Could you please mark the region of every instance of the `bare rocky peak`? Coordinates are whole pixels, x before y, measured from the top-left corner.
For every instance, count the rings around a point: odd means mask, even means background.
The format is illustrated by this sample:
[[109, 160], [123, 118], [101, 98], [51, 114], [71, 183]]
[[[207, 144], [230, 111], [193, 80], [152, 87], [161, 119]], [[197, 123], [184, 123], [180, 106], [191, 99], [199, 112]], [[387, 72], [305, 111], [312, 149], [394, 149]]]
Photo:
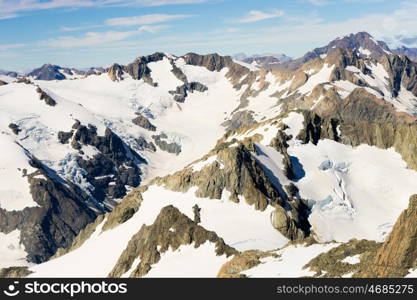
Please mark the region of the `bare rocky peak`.
[[316, 48], [308, 52], [302, 57], [289, 62], [283, 63], [281, 64], [281, 68], [296, 69], [306, 62], [310, 60], [318, 57], [327, 55], [331, 53], [337, 49], [349, 49], [355, 52], [359, 57], [370, 58], [377, 58], [391, 53], [391, 51], [385, 42], [375, 40], [369, 33], [365, 32], [357, 32], [359, 33], [347, 35], [343, 37], [340, 37], [332, 41], [327, 45], [323, 47]]
[[64, 80], [71, 76], [82, 76], [97, 75], [103, 73], [105, 70], [99, 67], [97, 68], [90, 68], [86, 70], [81, 70], [74, 68], [68, 68], [50, 64], [44, 64], [44, 65], [31, 71], [26, 75], [32, 77], [37, 80]]
[[399, 55], [403, 55], [408, 56], [409, 59], [413, 61], [417, 62], [417, 48], [409, 48], [405, 46], [401, 46], [393, 50], [393, 52]]

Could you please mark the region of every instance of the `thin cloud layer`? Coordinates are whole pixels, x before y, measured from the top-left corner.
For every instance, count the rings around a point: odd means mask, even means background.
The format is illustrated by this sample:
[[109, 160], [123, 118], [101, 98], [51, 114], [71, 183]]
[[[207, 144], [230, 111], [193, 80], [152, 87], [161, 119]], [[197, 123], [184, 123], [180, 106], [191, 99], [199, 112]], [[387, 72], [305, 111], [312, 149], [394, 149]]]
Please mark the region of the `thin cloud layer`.
[[257, 10], [253, 10], [248, 12], [247, 16], [244, 17], [238, 20], [237, 19], [237, 23], [251, 23], [260, 21], [273, 18], [277, 18], [282, 16], [284, 15], [283, 11], [278, 10], [271, 12], [265, 12]]
[[119, 6], [123, 7], [132, 6], [146, 6], [150, 7], [155, 6], [173, 5], [186, 4], [196, 4], [210, 1], [212, 0], [0, 0], [0, 19], [6, 19], [19, 17], [20, 13], [24, 12], [62, 8], [68, 8], [103, 7], [115, 7]]
[[189, 17], [189, 15], [177, 14], [178, 15], [172, 14], [150, 14], [146, 15], [143, 15], [131, 17], [126, 17], [114, 18], [106, 20], [105, 23], [110, 26], [122, 26], [145, 25], [162, 23]]

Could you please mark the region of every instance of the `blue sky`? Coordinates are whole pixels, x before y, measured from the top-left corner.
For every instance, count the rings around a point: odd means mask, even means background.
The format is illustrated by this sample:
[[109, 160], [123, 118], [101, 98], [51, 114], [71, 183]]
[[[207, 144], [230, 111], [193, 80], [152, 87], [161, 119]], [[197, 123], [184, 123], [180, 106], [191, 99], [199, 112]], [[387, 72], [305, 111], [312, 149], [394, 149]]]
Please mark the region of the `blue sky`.
[[181, 55], [189, 52], [231, 54], [243, 52], [248, 54], [261, 53], [283, 53], [295, 57], [299, 57], [312, 48], [324, 45], [336, 37], [353, 32], [368, 31], [378, 39], [382, 39], [393, 45], [399, 45], [404, 38], [408, 38], [408, 46], [415, 46], [417, 31], [417, 1], [360, 0], [178, 0], [0, 0], [0, 69], [17, 70], [25, 70], [47, 63], [78, 67], [107, 66], [115, 62], [128, 63], [138, 56], [160, 51]]

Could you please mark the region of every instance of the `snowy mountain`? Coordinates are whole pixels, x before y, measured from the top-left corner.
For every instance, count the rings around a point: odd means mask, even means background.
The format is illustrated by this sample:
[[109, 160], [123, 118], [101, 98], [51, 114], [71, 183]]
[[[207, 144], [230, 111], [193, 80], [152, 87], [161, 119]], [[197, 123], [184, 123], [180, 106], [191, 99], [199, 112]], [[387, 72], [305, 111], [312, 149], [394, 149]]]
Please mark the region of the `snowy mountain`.
[[31, 77], [36, 80], [56, 80], [73, 79], [77, 79], [82, 78], [89, 75], [98, 75], [106, 71], [102, 68], [91, 68], [87, 70], [80, 70], [73, 68], [65, 68], [55, 65], [45, 64], [39, 68], [37, 68], [28, 73], [27, 76]]
[[[383, 266], [392, 256], [388, 241], [397, 239], [397, 219], [408, 222], [406, 210], [417, 189], [417, 64], [406, 57], [394, 54], [366, 33], [357, 33], [332, 42], [296, 68], [294, 63], [290, 69], [264, 69], [217, 54], [200, 55], [193, 53], [177, 56], [160, 53], [139, 57], [127, 65], [114, 64], [101, 74], [52, 80], [56, 67], [46, 67], [52, 73], [40, 80], [37, 74], [0, 86], [2, 157], [0, 161], [0, 249], [2, 274], [37, 277], [234, 277], [361, 276], [409, 276], [413, 274], [415, 254], [409, 254], [416, 232], [409, 230], [398, 272], [376, 269], [374, 273], [363, 273], [368, 265]], [[359, 53], [361, 48], [370, 50], [371, 54]]]
[[410, 48], [403, 46], [402, 46], [393, 50], [393, 52], [400, 55], [404, 55], [408, 56], [411, 60], [416, 61], [417, 61], [417, 48]]
[[0, 68], [0, 75], [3, 75], [11, 77], [17, 77], [19, 74], [17, 72], [11, 71], [1, 70]]
[[292, 60], [292, 58], [284, 54], [267, 54], [269, 53], [261, 54], [257, 54], [249, 56], [243, 53], [238, 53], [240, 54], [235, 54], [233, 57], [235, 60], [243, 62], [251, 65], [258, 68], [265, 69], [273, 69], [280, 68], [280, 64], [283, 62], [288, 62]]
[[299, 58], [282, 64], [280, 68], [296, 69], [310, 60], [319, 57], [324, 57], [337, 49], [349, 49], [356, 53], [359, 57], [368, 58], [378, 58], [385, 55], [389, 55], [391, 51], [384, 41], [377, 41], [369, 34], [365, 32], [359, 32], [355, 34], [351, 34], [337, 38], [325, 46], [316, 48]]

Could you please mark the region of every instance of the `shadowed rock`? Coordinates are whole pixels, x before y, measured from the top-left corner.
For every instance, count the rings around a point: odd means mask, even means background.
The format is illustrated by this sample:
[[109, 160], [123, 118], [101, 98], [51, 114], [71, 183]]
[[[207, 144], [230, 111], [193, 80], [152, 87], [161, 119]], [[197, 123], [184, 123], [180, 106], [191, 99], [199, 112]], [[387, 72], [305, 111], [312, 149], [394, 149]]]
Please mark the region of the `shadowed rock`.
[[181, 86], [177, 87], [175, 91], [169, 91], [170, 94], [174, 95], [174, 99], [175, 101], [183, 103], [188, 95], [188, 91], [189, 92], [193, 93], [194, 91], [203, 92], [207, 90], [208, 88], [204, 85], [198, 82], [191, 82], [189, 83], [185, 83]]
[[18, 135], [21, 131], [21, 130], [17, 124], [11, 123], [10, 123], [8, 127], [10, 128], [15, 135]]

